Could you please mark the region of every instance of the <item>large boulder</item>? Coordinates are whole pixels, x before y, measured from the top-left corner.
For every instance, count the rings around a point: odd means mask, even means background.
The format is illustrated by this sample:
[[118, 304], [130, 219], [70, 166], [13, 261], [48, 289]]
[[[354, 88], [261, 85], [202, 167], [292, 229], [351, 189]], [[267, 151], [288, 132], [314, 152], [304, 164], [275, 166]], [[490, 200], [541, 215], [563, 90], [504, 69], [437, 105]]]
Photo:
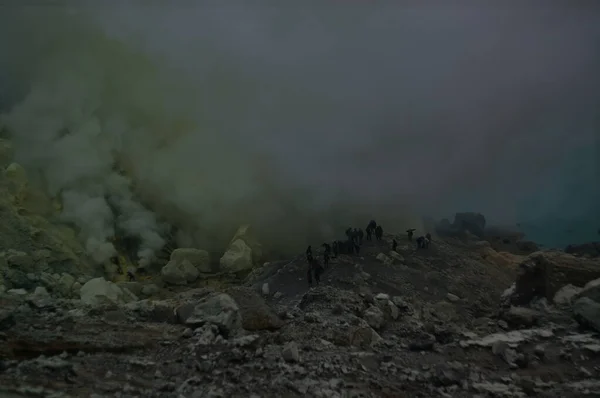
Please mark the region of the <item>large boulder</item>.
[[186, 259], [182, 260], [183, 261], [171, 260], [161, 269], [161, 275], [164, 281], [165, 282], [172, 285], [185, 285], [193, 282], [197, 280], [199, 275], [199, 271], [191, 262]]
[[263, 248], [257, 237], [255, 230], [248, 223], [239, 227], [230, 242], [230, 245], [239, 239], [243, 240], [246, 245], [251, 249], [253, 262], [256, 264], [260, 263], [262, 261], [263, 253]]
[[586, 297], [596, 302], [600, 303], [600, 277], [599, 279], [595, 279], [589, 282], [581, 289], [577, 292], [573, 298], [573, 302], [582, 297]]
[[275, 330], [283, 327], [283, 322], [260, 295], [253, 289], [245, 287], [233, 287], [226, 291], [235, 301], [239, 307], [242, 321], [242, 327], [246, 330], [250, 331], [267, 330]]
[[576, 320], [582, 325], [586, 327], [590, 327], [600, 333], [600, 304], [586, 297], [582, 297], [576, 301], [573, 306], [573, 313]]
[[125, 289], [122, 289], [115, 284], [101, 277], [92, 279], [85, 283], [81, 288], [80, 295], [82, 303], [92, 306], [102, 305], [107, 303], [114, 304], [124, 304], [138, 299], [132, 293]]
[[239, 308], [237, 304], [232, 297], [227, 294], [220, 293], [215, 295], [211, 295], [199, 299], [195, 302], [189, 303], [177, 309], [177, 315], [180, 322], [193, 328], [197, 328], [207, 324], [211, 324], [217, 326], [221, 334], [226, 337], [234, 335], [241, 331], [242, 327], [242, 320]]
[[170, 260], [179, 263], [185, 260], [189, 261], [200, 273], [210, 273], [211, 271], [210, 257], [208, 251], [192, 248], [177, 248], [171, 253]]
[[248, 271], [253, 268], [252, 250], [242, 239], [238, 239], [231, 243], [231, 244], [220, 260], [220, 266], [223, 271], [234, 273]]
[[535, 297], [543, 297], [550, 301], [561, 288], [569, 284], [578, 287], [584, 287], [590, 280], [600, 278], [600, 261], [596, 260], [575, 257], [560, 251], [546, 251], [534, 253], [525, 258], [519, 265], [519, 274], [516, 281], [514, 293], [510, 296], [510, 301], [515, 305], [523, 305], [528, 303]]

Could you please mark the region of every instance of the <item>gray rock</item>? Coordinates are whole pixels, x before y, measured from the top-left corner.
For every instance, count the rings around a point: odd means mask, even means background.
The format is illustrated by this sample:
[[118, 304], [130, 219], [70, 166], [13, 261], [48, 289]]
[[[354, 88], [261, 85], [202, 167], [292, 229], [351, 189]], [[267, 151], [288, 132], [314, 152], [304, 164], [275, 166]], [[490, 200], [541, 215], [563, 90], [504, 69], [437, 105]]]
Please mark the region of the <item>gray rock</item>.
[[573, 305], [573, 313], [575, 318], [578, 322], [584, 326], [593, 328], [600, 333], [600, 304], [594, 301], [587, 297], [582, 297], [577, 300]]
[[385, 265], [391, 265], [393, 262], [393, 260], [385, 254], [383, 253], [379, 253], [376, 257], [376, 259], [383, 263]]
[[160, 292], [160, 288], [156, 285], [154, 284], [148, 284], [143, 286], [141, 290], [141, 295], [144, 296], [152, 296], [157, 294]]
[[67, 273], [63, 273], [58, 279], [53, 289], [58, 293], [64, 297], [68, 298], [72, 296], [73, 290], [73, 286], [75, 283], [75, 278]]
[[0, 330], [5, 330], [10, 328], [15, 325], [14, 310], [11, 308], [0, 308]]
[[600, 279], [596, 279], [587, 283], [580, 292], [579, 292], [573, 297], [573, 301], [575, 301], [582, 297], [586, 297], [596, 302], [600, 303]]
[[510, 324], [514, 326], [532, 326], [538, 324], [542, 315], [540, 312], [528, 308], [522, 307], [511, 307], [508, 311], [503, 314], [503, 318]]
[[379, 308], [375, 306], [371, 306], [364, 311], [363, 317], [370, 327], [376, 330], [380, 329], [385, 323], [384, 314]]
[[133, 281], [134, 282], [130, 282], [126, 281], [128, 282], [118, 282], [117, 284], [120, 288], [129, 290], [132, 293], [137, 296], [140, 296], [142, 292], [143, 285], [141, 283]]
[[300, 361], [300, 357], [297, 345], [295, 342], [291, 342], [287, 344], [286, 344], [282, 351], [282, 355], [283, 359], [287, 362], [298, 362]]
[[185, 260], [189, 261], [199, 272], [204, 273], [208, 273], [212, 272], [211, 267], [210, 260], [210, 256], [207, 251], [193, 248], [177, 248], [171, 253], [170, 260], [179, 263]]
[[574, 297], [580, 293], [583, 289], [570, 284], [568, 284], [560, 289], [555, 295], [553, 299], [554, 304], [561, 306], [570, 306], [572, 303]]
[[217, 295], [201, 299], [195, 304], [190, 316], [183, 320], [183, 323], [191, 327], [199, 327], [207, 323], [212, 324], [217, 326], [222, 334], [227, 337], [234, 335], [242, 329], [242, 321], [239, 308], [233, 299], [228, 294], [217, 294]]
[[270, 292], [269, 289], [269, 285], [268, 283], [264, 283], [262, 286], [262, 293], [264, 296], [268, 296]]
[[181, 261], [171, 260], [161, 269], [161, 276], [166, 283], [174, 285], [184, 285], [196, 281], [199, 276], [199, 270], [189, 261], [185, 259]]
[[459, 297], [451, 293], [448, 293], [446, 296], [449, 301], [455, 303], [453, 302], [457, 302], [461, 299]]
[[92, 306], [102, 305], [106, 303], [119, 304], [124, 304], [128, 302], [138, 300], [133, 296], [129, 292], [120, 288], [115, 284], [101, 277], [89, 280], [86, 284], [81, 287], [80, 294], [82, 303]]

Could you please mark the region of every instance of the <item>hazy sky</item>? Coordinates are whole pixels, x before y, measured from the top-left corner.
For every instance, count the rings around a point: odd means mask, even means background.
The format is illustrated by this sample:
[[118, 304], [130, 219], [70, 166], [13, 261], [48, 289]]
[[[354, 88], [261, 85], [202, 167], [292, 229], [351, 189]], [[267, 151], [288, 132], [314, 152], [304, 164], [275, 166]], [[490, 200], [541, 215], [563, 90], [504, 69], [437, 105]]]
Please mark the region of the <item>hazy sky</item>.
[[[314, 203], [332, 205], [342, 197], [354, 202], [407, 204], [414, 211], [441, 216], [460, 210], [478, 210], [500, 223], [564, 213], [579, 216], [582, 211], [598, 218], [598, 154], [600, 127], [600, 2], [546, 2], [541, 5], [467, 5], [466, 1], [443, 5], [395, 5], [390, 2], [305, 2], [301, 5], [270, 6], [229, 1], [226, 5], [179, 5], [106, 7], [97, 5], [85, 10], [105, 32], [133, 49], [142, 49], [157, 57], [156, 65], [168, 64], [171, 69], [158, 66], [166, 81], [186, 88], [167, 91], [150, 106], [190, 112], [198, 128], [193, 143], [206, 146], [202, 157], [218, 163], [223, 150], [245, 151], [237, 167], [256, 170], [261, 154], [274, 161], [281, 188], [300, 185], [309, 191]], [[31, 45], [33, 39], [64, 30], [64, 22], [40, 8], [37, 15], [47, 24], [15, 24], [14, 17], [0, 28], [22, 33], [1, 44], [10, 60], [1, 61], [4, 71], [24, 60], [45, 66], [49, 52], [35, 58], [41, 44]], [[131, 63], [120, 65], [120, 59], [104, 47], [97, 51], [86, 48], [88, 60], [96, 54], [99, 71], [111, 55], [111, 70], [137, 82], [144, 78], [131, 75], [137, 66]], [[68, 43], [79, 33], [60, 34], [62, 57], [53, 57], [54, 64], [71, 65], [68, 53], [80, 51], [83, 45]], [[173, 156], [169, 164], [175, 170], [187, 167], [205, 170], [209, 162]], [[214, 171], [213, 183], [240, 185], [230, 173]], [[176, 189], [186, 191], [190, 181], [183, 179]], [[240, 188], [236, 193], [240, 198], [255, 188]], [[211, 196], [213, 191], [207, 188], [202, 195]], [[131, 88], [124, 85], [121, 95]]]

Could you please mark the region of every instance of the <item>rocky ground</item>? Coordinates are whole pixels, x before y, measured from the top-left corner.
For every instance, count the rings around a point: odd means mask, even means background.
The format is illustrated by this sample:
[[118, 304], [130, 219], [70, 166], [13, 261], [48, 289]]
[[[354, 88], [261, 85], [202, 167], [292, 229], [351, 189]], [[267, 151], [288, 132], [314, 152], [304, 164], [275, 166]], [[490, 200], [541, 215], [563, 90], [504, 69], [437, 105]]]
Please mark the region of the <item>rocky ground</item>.
[[[162, 288], [149, 281], [114, 284], [101, 279], [82, 278], [75, 299], [60, 293], [60, 276], [46, 276], [35, 289], [10, 289], [0, 297], [0, 389], [2, 397], [307, 397], [522, 397], [526, 396], [563, 397], [600, 396], [600, 291], [597, 283], [569, 285], [569, 274], [556, 271], [567, 254], [534, 253], [528, 257], [495, 252], [487, 242], [474, 239], [435, 239], [429, 250], [417, 250], [402, 237], [397, 252], [390, 252], [390, 235], [382, 242], [365, 244], [359, 257], [342, 255], [327, 267], [320, 287], [307, 288], [305, 260], [300, 256], [290, 261], [267, 264], [251, 273], [240, 286]], [[553, 278], [567, 286], [556, 293], [541, 292], [525, 303], [513, 306], [527, 281], [519, 271], [519, 263], [538, 269], [539, 278], [545, 279], [549, 264], [554, 266]], [[586, 259], [586, 266], [600, 266], [598, 260]]]

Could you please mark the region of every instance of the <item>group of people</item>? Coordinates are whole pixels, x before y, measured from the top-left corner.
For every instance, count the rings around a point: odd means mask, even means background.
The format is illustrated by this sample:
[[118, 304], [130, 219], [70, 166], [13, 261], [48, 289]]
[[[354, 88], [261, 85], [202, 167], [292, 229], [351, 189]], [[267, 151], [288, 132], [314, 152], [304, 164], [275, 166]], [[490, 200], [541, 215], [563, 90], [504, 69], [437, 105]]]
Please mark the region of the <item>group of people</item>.
[[[381, 241], [383, 236], [383, 228], [377, 224], [375, 220], [371, 220], [368, 224], [364, 231], [362, 229], [349, 227], [345, 232], [347, 240], [336, 240], [331, 243], [323, 243], [323, 264], [313, 255], [312, 246], [309, 245], [305, 253], [308, 264], [307, 279], [310, 288], [313, 283], [313, 278], [318, 286], [322, 274], [328, 266], [331, 259], [337, 257], [340, 253], [355, 254], [359, 254], [366, 234], [366, 241], [372, 241], [374, 234], [376, 241]], [[417, 248], [427, 249], [432, 241], [431, 233], [427, 233], [423, 236], [416, 237]], [[408, 240], [412, 242], [416, 229], [412, 228], [407, 230], [406, 229]], [[392, 241], [392, 250], [396, 251], [398, 244], [395, 238]]]
[[383, 228], [374, 221], [376, 220], [371, 220], [363, 232], [363, 229], [350, 227], [345, 230], [346, 240], [336, 240], [331, 243], [323, 243], [322, 246], [324, 250], [323, 255], [323, 264], [313, 255], [312, 246], [309, 245], [305, 252], [307, 261], [309, 265], [307, 273], [308, 286], [312, 286], [314, 276], [315, 283], [320, 284], [320, 277], [332, 258], [336, 258], [341, 253], [346, 253], [351, 255], [360, 253], [360, 249], [366, 234], [366, 240], [371, 241], [374, 234], [377, 241], [381, 241], [383, 234]]

